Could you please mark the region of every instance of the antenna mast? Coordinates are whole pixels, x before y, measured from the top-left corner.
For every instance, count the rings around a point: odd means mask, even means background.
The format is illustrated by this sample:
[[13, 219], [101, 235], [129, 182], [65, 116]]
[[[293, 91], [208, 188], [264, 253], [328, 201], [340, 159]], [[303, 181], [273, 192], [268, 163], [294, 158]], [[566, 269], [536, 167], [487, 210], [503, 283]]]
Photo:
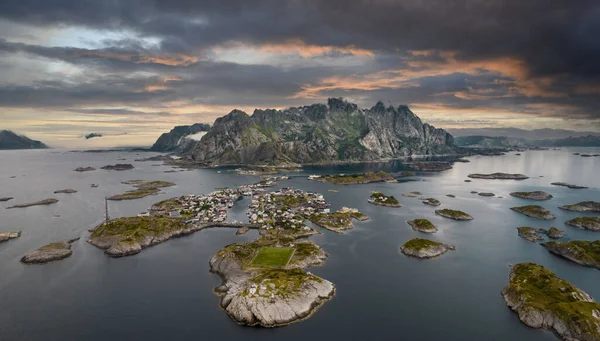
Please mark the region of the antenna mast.
[[110, 220], [109, 214], [108, 211], [108, 201], [106, 196], [105, 199], [105, 225], [109, 225], [108, 224]]

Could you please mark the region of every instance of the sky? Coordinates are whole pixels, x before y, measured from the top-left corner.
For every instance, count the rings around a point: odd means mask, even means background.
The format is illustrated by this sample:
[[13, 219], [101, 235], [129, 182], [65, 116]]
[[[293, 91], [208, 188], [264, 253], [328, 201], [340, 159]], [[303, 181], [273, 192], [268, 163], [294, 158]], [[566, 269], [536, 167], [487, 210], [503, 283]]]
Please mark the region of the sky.
[[[407, 104], [421, 119], [440, 128], [553, 128], [600, 132], [600, 3], [596, 0], [400, 0], [305, 0], [223, 0], [213, 1], [191, 0], [148, 1], [140, 0], [9, 0], [0, 2], [0, 129], [10, 129], [55, 146], [78, 147], [150, 145], [159, 135], [176, 125], [210, 122], [236, 108], [251, 114], [255, 108], [281, 108], [327, 102], [328, 97], [342, 97], [367, 109], [379, 101], [393, 105]], [[83, 136], [91, 132], [102, 133], [104, 137], [86, 140]]]

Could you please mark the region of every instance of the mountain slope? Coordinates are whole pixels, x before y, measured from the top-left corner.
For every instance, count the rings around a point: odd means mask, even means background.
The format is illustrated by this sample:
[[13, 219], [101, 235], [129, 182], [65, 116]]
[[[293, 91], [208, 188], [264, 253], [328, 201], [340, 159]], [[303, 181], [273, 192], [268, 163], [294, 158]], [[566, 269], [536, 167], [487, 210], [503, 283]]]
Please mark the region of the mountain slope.
[[163, 152], [171, 152], [177, 150], [184, 150], [189, 144], [193, 144], [199, 138], [199, 133], [208, 131], [210, 129], [210, 125], [202, 123], [195, 123], [197, 124], [182, 126], [176, 126], [168, 133], [163, 133], [157, 140], [151, 148], [152, 151]]
[[238, 109], [216, 120], [213, 126], [193, 148], [189, 148], [182, 154], [192, 157], [195, 161], [210, 164], [268, 164], [277, 165], [293, 163], [305, 164], [343, 160], [360, 161], [367, 161], [415, 155], [451, 154], [457, 151], [453, 137], [445, 131], [423, 123], [407, 106], [386, 107], [380, 102], [370, 109], [362, 109], [341, 99], [331, 98], [326, 105], [318, 104], [301, 107], [294, 107], [283, 110], [255, 110], [251, 117]]
[[7, 130], [0, 130], [0, 150], [5, 150], [28, 149], [43, 149], [50, 148], [43, 143], [39, 141], [30, 139], [22, 135], [18, 135], [11, 131]]

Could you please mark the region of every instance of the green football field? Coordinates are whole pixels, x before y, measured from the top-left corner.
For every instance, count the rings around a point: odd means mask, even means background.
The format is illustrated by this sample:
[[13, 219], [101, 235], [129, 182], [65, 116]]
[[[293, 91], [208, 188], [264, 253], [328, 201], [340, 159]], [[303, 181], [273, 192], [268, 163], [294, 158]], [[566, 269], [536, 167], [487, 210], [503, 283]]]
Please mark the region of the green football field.
[[294, 252], [294, 248], [283, 247], [279, 248], [275, 247], [263, 247], [252, 261], [251, 264], [252, 266], [265, 267], [282, 267], [287, 265], [290, 259]]

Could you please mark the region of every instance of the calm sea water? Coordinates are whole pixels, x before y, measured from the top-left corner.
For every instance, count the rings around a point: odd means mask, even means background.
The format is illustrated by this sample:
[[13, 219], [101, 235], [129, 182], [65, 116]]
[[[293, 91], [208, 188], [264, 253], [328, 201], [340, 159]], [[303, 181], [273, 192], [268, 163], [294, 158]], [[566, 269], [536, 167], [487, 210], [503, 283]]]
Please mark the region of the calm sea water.
[[[319, 183], [296, 177], [280, 184], [323, 193], [335, 209], [344, 206], [357, 207], [372, 219], [357, 224], [355, 229], [340, 235], [326, 231], [312, 238], [331, 255], [324, 265], [310, 270], [336, 284], [338, 294], [309, 319], [283, 328], [268, 329], [237, 326], [218, 306], [218, 298], [211, 292], [220, 280], [208, 271], [208, 261], [213, 254], [227, 244], [257, 238], [256, 231], [237, 237], [234, 229], [209, 229], [147, 249], [136, 256], [112, 259], [84, 241], [90, 229], [103, 220], [104, 197], [132, 189], [120, 181], [135, 179], [174, 181], [177, 186], [164, 189], [164, 194], [137, 200], [109, 203], [112, 217], [134, 215], [160, 200], [184, 194], [210, 192], [216, 187], [255, 182], [257, 178], [209, 169], [164, 174], [170, 167], [132, 161], [137, 158], [155, 155], [148, 153], [77, 153], [57, 151], [0, 152], [0, 196], [14, 196], [14, 200], [0, 204], [0, 231], [23, 231], [23, 237], [0, 245], [0, 340], [343, 340], [557, 340], [553, 333], [527, 328], [506, 306], [500, 293], [507, 281], [510, 264], [531, 261], [545, 266], [595, 297], [600, 298], [600, 271], [579, 266], [551, 255], [542, 247], [519, 238], [516, 231], [517, 226], [558, 227], [567, 231], [568, 238], [594, 240], [600, 235], [564, 226], [563, 222], [578, 214], [559, 210], [557, 206], [587, 200], [600, 200], [600, 158], [581, 158], [572, 152], [600, 153], [598, 149], [579, 148], [556, 151], [526, 151], [522, 156], [470, 157], [471, 163], [456, 164], [452, 170], [433, 174], [420, 174], [417, 181], [389, 184], [339, 186]], [[25, 266], [18, 261], [24, 254], [47, 243], [74, 237], [82, 237], [74, 246], [74, 255], [64, 261], [41, 265]], [[548, 222], [531, 219], [511, 211], [509, 207], [528, 204], [525, 200], [509, 197], [509, 191], [545, 190], [555, 197], [540, 204], [557, 215], [557, 220]], [[414, 237], [424, 237], [456, 245], [457, 250], [437, 259], [422, 261], [405, 257], [397, 251], [400, 245]], [[471, 222], [456, 222], [435, 216], [432, 207], [400, 194], [420, 190], [425, 196], [439, 198], [444, 207], [464, 210], [476, 218]], [[376, 170], [399, 171], [404, 166], [397, 162], [307, 169], [303, 174]], [[532, 178], [524, 181], [478, 180], [468, 183], [463, 181], [470, 172], [522, 172]], [[365, 200], [373, 189], [395, 195], [404, 207], [396, 209], [369, 205]], [[98, 167], [119, 162], [134, 163], [135, 170], [121, 172], [99, 171], [83, 173], [71, 171], [78, 166]], [[412, 230], [405, 221], [419, 217], [429, 218], [441, 230], [436, 234], [424, 235]], [[35, 201], [50, 197], [59, 198], [59, 204], [11, 210], [3, 208], [18, 203]], [[575, 190], [549, 185], [556, 180], [590, 186], [585, 190]], [[244, 218], [245, 200], [231, 210], [232, 219]], [[488, 198], [470, 194], [471, 190], [497, 193], [497, 197]], [[74, 194], [52, 194], [56, 189], [73, 188], [80, 192]]]

